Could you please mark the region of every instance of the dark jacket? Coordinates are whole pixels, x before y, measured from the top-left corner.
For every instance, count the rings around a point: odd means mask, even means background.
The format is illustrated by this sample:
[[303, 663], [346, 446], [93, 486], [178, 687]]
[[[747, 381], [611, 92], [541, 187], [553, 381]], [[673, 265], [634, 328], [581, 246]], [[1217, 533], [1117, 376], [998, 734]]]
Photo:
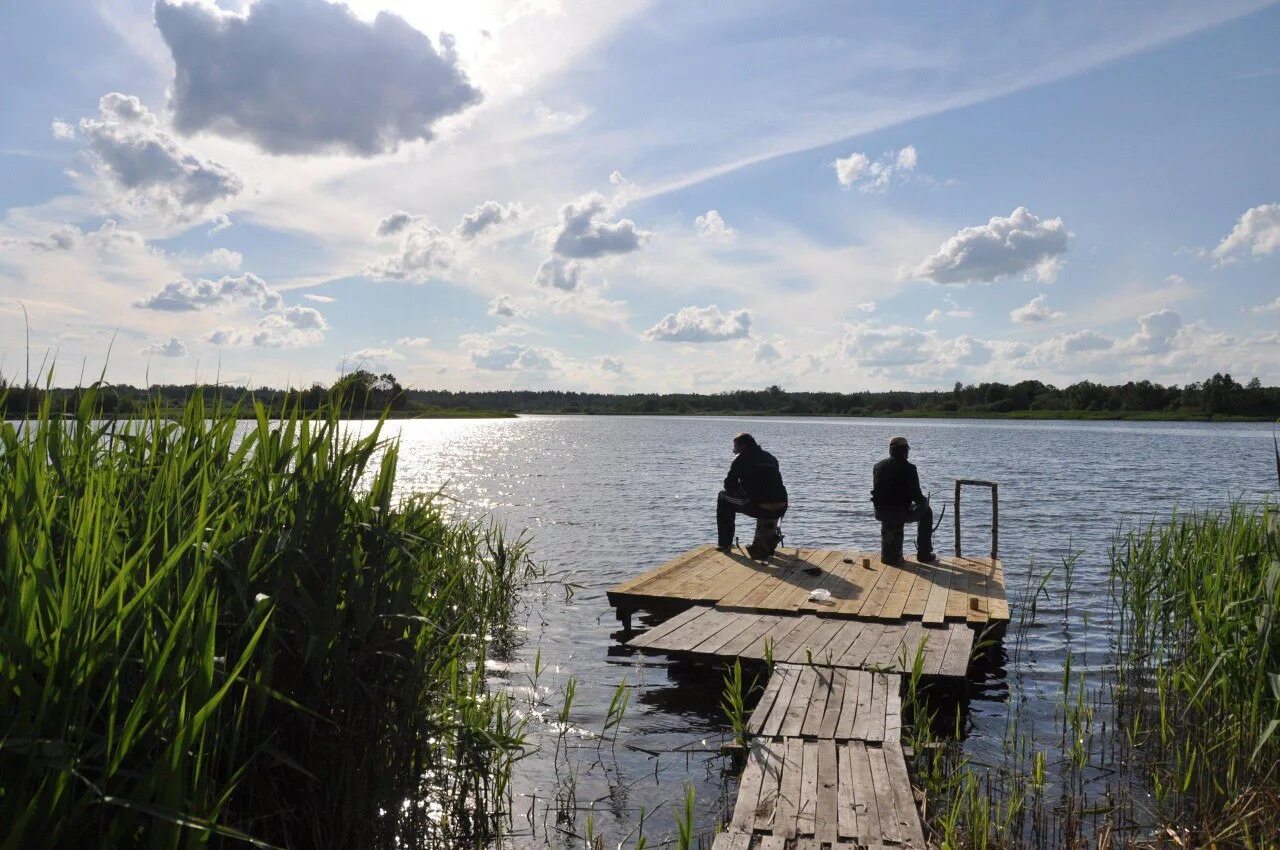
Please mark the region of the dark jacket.
[[873, 469], [873, 479], [872, 502], [879, 508], [908, 508], [912, 503], [923, 504], [925, 497], [922, 492], [916, 467], [904, 458], [889, 457], [878, 462]]
[[778, 462], [773, 455], [756, 446], [744, 450], [737, 454], [724, 481], [724, 490], [731, 494], [743, 491], [754, 503], [766, 503], [787, 502], [788, 498], [787, 491], [783, 483]]

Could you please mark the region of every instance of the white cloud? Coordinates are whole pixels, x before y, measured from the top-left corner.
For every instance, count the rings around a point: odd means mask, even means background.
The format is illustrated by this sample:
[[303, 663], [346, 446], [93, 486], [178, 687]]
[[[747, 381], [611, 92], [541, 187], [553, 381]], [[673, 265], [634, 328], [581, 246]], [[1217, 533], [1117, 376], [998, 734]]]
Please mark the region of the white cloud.
[[413, 215], [405, 211], [398, 210], [380, 220], [375, 232], [376, 237], [383, 238], [399, 234], [422, 217]]
[[625, 366], [623, 362], [620, 358], [609, 355], [605, 355], [600, 358], [599, 365], [600, 370], [608, 374], [617, 375], [621, 375], [625, 370]]
[[1127, 347], [1146, 354], [1160, 354], [1168, 351], [1183, 324], [1180, 314], [1168, 309], [1139, 316], [1139, 329], [1126, 343]]
[[1280, 313], [1280, 297], [1269, 303], [1256, 306], [1251, 309], [1251, 312], [1255, 314], [1263, 314]]
[[[423, 217], [413, 217], [412, 221], [402, 226], [396, 225], [389, 232], [404, 232], [398, 253], [366, 266], [365, 273], [378, 278], [424, 282], [434, 274], [448, 268], [453, 259], [455, 247], [451, 239]], [[380, 236], [384, 225], [405, 213], [397, 213], [383, 220], [379, 227]]]
[[939, 322], [943, 317], [965, 319], [972, 318], [974, 314], [972, 310], [961, 308], [950, 295], [944, 295], [943, 299], [949, 309], [934, 308], [926, 317], [926, 322], [931, 324]]
[[534, 282], [539, 286], [553, 288], [565, 291], [573, 291], [579, 288], [582, 281], [581, 276], [582, 271], [581, 264], [573, 261], [566, 261], [556, 257], [550, 257], [542, 262], [535, 276]]
[[753, 353], [753, 361], [757, 363], [773, 363], [782, 359], [782, 355], [778, 348], [768, 341], [761, 341], [756, 347]]
[[168, 341], [162, 342], [158, 341], [149, 344], [143, 351], [144, 354], [149, 354], [175, 358], [185, 356], [188, 352], [186, 345], [176, 338], [171, 337]]
[[713, 209], [695, 218], [695, 226], [699, 237], [707, 239], [722, 240], [731, 240], [736, 235], [736, 231], [727, 225], [718, 211]]
[[362, 21], [344, 5], [323, 0], [256, 0], [243, 15], [221, 11], [211, 4], [158, 0], [154, 9], [155, 22], [172, 55], [176, 73], [170, 90], [176, 128], [185, 133], [209, 131], [228, 137], [249, 139], [267, 152], [279, 154], [342, 152], [367, 157], [395, 150], [402, 142], [433, 139], [435, 123], [480, 101], [481, 95], [458, 66], [452, 36], [440, 35], [438, 50], [426, 36], [397, 15], [380, 11], [370, 24]]
[[838, 158], [834, 163], [838, 182], [845, 187], [857, 186], [864, 192], [882, 191], [888, 187], [893, 180], [900, 178], [913, 172], [918, 163], [918, 153], [914, 146], [908, 145], [895, 152], [892, 150], [873, 162], [865, 153], [853, 153], [844, 158]]
[[877, 308], [877, 303], [874, 301], [866, 301], [854, 305], [853, 309], [860, 312], [869, 313], [874, 312]]
[[404, 337], [396, 340], [396, 344], [403, 347], [418, 348], [428, 347], [430, 344], [430, 339], [426, 337]]
[[215, 282], [207, 279], [190, 280], [184, 277], [166, 284], [161, 291], [133, 302], [133, 306], [144, 309], [172, 312], [197, 311], [210, 307], [237, 301], [247, 302], [264, 311], [277, 309], [281, 304], [281, 295], [253, 273], [247, 273], [237, 277], [225, 276]]
[[628, 253], [638, 250], [649, 234], [639, 230], [631, 220], [625, 219], [610, 223], [601, 219], [609, 212], [609, 206], [604, 197], [598, 194], [591, 194], [576, 202], [565, 204], [560, 211], [561, 224], [553, 244], [553, 251], [560, 256], [577, 259], [593, 259], [611, 255]]
[[994, 348], [989, 342], [976, 339], [968, 335], [961, 336], [939, 342], [933, 355], [934, 360], [942, 367], [978, 366], [987, 364], [992, 359]]
[[216, 213], [210, 220], [211, 228], [207, 231], [207, 235], [211, 236], [216, 234], [231, 227], [233, 223], [231, 219], [224, 213]]
[[303, 295], [304, 298], [312, 302], [325, 304], [334, 303], [338, 300], [337, 299], [327, 295], [307, 293]]
[[1271, 254], [1280, 249], [1280, 203], [1270, 203], [1251, 208], [1242, 215], [1230, 234], [1226, 236], [1212, 252], [1212, 256], [1221, 264], [1232, 262], [1242, 254], [1248, 252], [1257, 257]]
[[0, 238], [0, 246], [25, 248], [38, 252], [74, 251], [85, 247], [104, 254], [146, 253], [150, 251], [143, 236], [138, 232], [120, 227], [115, 220], [107, 220], [95, 231], [84, 231], [72, 225], [64, 225], [53, 230], [47, 237], [25, 238]]
[[51, 124], [50, 130], [52, 137], [56, 140], [69, 140], [75, 138], [75, 129], [73, 125], [67, 122], [60, 120], [54, 120]]
[[930, 358], [930, 348], [932, 341], [930, 335], [913, 328], [896, 325], [892, 326], [877, 326], [867, 322], [848, 324], [844, 333], [837, 343], [839, 352], [865, 367], [876, 368], [912, 365], [927, 362]]
[[508, 318], [518, 316], [520, 312], [510, 296], [504, 294], [496, 297], [490, 302], [487, 313], [491, 316]]
[[161, 127], [157, 118], [135, 97], [112, 92], [99, 99], [99, 119], [85, 118], [80, 121], [80, 131], [99, 177], [110, 186], [122, 193], [122, 201], [127, 205], [142, 209], [155, 209], [160, 212], [185, 218], [216, 202], [237, 194], [243, 188], [242, 179], [221, 164], [202, 158], [181, 146]]
[[992, 217], [986, 225], [964, 228], [944, 243], [935, 254], [913, 270], [912, 275], [942, 284], [955, 284], [997, 281], [1010, 276], [1033, 271], [1044, 281], [1052, 280], [1061, 264], [1061, 255], [1067, 250], [1069, 234], [1060, 218], [1042, 220], [1020, 206], [1007, 217]]
[[1041, 323], [1061, 318], [1066, 314], [1053, 310], [1047, 306], [1047, 295], [1042, 292], [1026, 304], [1011, 311], [1009, 315], [1013, 322], [1023, 324]]
[[223, 269], [231, 271], [237, 270], [242, 266], [243, 256], [238, 252], [224, 248], [217, 248], [196, 258], [191, 262], [183, 264], [196, 269]]
[[470, 356], [473, 365], [479, 369], [489, 371], [544, 371], [553, 369], [556, 353], [543, 347], [512, 343], [494, 346], [490, 343], [481, 348], [471, 351]]
[[254, 346], [269, 348], [299, 348], [319, 344], [323, 339], [323, 332], [329, 327], [322, 314], [313, 308], [301, 306], [294, 306], [262, 318], [258, 323], [257, 330], [251, 334], [250, 341]]
[[338, 364], [337, 371], [343, 375], [361, 369], [377, 372], [389, 371], [390, 364], [403, 362], [405, 358], [393, 349], [385, 347], [369, 347], [356, 350], [345, 356]]
[[472, 212], [465, 215], [453, 232], [462, 239], [473, 239], [488, 230], [519, 220], [526, 212], [519, 203], [511, 203], [504, 206], [496, 201], [489, 200], [479, 205]]
[[689, 306], [680, 309], [677, 313], [669, 314], [643, 334], [644, 339], [653, 341], [698, 343], [727, 341], [749, 337], [752, 320], [750, 311], [743, 309], [724, 314], [714, 305], [706, 307]]

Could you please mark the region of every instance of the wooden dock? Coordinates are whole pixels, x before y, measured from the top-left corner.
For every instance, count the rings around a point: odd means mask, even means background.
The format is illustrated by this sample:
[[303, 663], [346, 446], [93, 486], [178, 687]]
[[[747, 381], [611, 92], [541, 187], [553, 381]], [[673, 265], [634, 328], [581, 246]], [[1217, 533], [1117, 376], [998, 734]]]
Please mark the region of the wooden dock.
[[626, 641], [634, 649], [694, 659], [765, 661], [773, 671], [748, 722], [747, 761], [730, 821], [714, 843], [714, 850], [837, 850], [841, 848], [924, 848], [923, 831], [900, 740], [903, 676], [919, 662], [922, 675], [960, 680], [967, 676], [977, 631], [1006, 624], [1010, 614], [993, 532], [991, 557], [942, 557], [930, 564], [908, 559], [897, 565], [884, 564], [875, 553], [803, 548], [782, 552], [765, 562], [752, 561], [742, 549], [723, 553], [710, 546], [697, 547], [606, 592], [629, 634], [632, 616], [642, 610], [667, 619]]
[[[708, 545], [690, 551], [607, 591], [608, 600], [625, 624], [636, 611], [671, 614], [695, 604], [711, 604], [722, 610], [816, 615], [896, 622], [915, 619], [927, 624], [962, 621], [979, 626], [1010, 619], [1001, 561], [988, 557], [940, 557], [932, 564], [923, 564], [909, 558], [898, 566], [884, 564], [875, 553], [803, 548], [778, 554], [765, 563], [752, 560], [741, 549], [723, 553]], [[826, 591], [821, 600], [813, 598], [812, 591]]]

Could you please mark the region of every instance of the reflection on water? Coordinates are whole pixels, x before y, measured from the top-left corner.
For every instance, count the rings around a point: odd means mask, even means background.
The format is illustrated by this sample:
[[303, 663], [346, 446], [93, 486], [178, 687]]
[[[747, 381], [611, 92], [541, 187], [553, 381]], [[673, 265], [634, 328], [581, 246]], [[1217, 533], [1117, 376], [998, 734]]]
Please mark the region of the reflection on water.
[[[523, 417], [517, 420], [403, 421], [386, 426], [402, 440], [399, 492], [444, 490], [470, 516], [493, 516], [514, 531], [529, 530], [536, 559], [580, 586], [571, 599], [547, 587], [530, 596], [527, 641], [492, 670], [495, 687], [521, 688], [538, 752], [517, 765], [515, 819], [521, 842], [566, 845], [585, 834], [589, 812], [594, 830], [631, 846], [642, 808], [650, 843], [672, 833], [684, 782], [695, 785], [698, 827], [710, 829], [731, 791], [718, 750], [725, 728], [719, 710], [719, 675], [620, 648], [604, 589], [697, 544], [714, 540], [714, 498], [731, 457], [730, 438], [746, 429], [780, 459], [792, 502], [784, 524], [788, 545], [874, 549], [879, 540], [869, 501], [870, 469], [894, 434], [904, 433], [936, 509], [949, 500], [955, 477], [997, 480], [1001, 490], [1001, 550], [1011, 604], [1073, 549], [1081, 552], [1068, 596], [1055, 572], [1034, 624], [1018, 643], [993, 647], [970, 691], [966, 748], [979, 763], [998, 761], [1011, 699], [1055, 742], [1052, 717], [1068, 652], [1075, 671], [1099, 671], [1105, 664], [1109, 637], [1106, 610], [1108, 546], [1119, 524], [1165, 518], [1174, 507], [1218, 507], [1233, 497], [1260, 498], [1272, 485], [1271, 437], [1268, 425], [622, 417]], [[980, 551], [989, 533], [989, 503], [980, 491], [964, 494], [965, 551]], [[623, 681], [631, 697], [622, 723], [602, 737], [610, 701]], [[557, 735], [556, 723], [570, 676], [576, 681], [568, 735]], [[950, 517], [939, 530], [938, 549], [950, 550]]]

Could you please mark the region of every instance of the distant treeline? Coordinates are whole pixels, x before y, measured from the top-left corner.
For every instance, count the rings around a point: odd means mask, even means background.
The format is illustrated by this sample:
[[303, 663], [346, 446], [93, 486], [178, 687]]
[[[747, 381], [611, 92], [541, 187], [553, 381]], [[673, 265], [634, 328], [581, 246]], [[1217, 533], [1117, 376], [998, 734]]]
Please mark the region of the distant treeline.
[[[1127, 417], [1154, 418], [1280, 418], [1280, 387], [1263, 387], [1257, 377], [1242, 385], [1227, 374], [1216, 374], [1204, 382], [1167, 386], [1145, 381], [1108, 386], [1084, 380], [1063, 388], [1028, 379], [1011, 385], [994, 382], [965, 385], [957, 382], [950, 391], [788, 392], [779, 387], [714, 393], [618, 394], [521, 390], [463, 391], [404, 389], [392, 374], [377, 375], [361, 370], [328, 387], [317, 383], [306, 389], [243, 388], [188, 385], [110, 386], [101, 393], [104, 414], [129, 415], [153, 405], [179, 410], [193, 394], [202, 393], [206, 404], [235, 403], [249, 393], [273, 414], [291, 407], [312, 410], [337, 403], [349, 415], [375, 415], [388, 408], [396, 416], [433, 415], [499, 415], [506, 413], [651, 414], [700, 415], [1013, 416], [1050, 418], [1055, 414], [1093, 418]], [[46, 390], [7, 387], [0, 380], [0, 410], [10, 417], [36, 405]], [[74, 405], [79, 389], [53, 389], [58, 406]]]

